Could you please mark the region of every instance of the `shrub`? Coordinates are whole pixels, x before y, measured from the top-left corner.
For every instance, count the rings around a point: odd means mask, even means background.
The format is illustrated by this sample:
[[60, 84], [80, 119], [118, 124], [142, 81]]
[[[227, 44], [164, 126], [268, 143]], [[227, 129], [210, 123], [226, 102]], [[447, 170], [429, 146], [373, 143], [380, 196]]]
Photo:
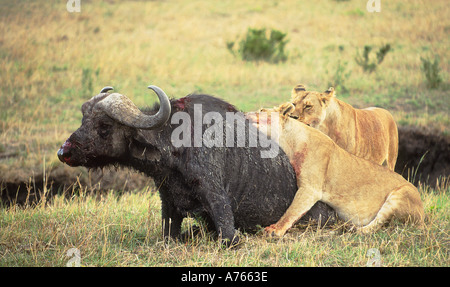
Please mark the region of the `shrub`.
[[427, 87], [431, 89], [436, 89], [441, 84], [442, 80], [441, 76], [439, 75], [440, 71], [439, 64], [439, 58], [436, 54], [433, 64], [430, 59], [426, 59], [421, 57], [422, 65], [421, 64], [421, 69], [425, 75]]
[[364, 50], [362, 56], [357, 51], [357, 55], [355, 58], [356, 63], [363, 68], [364, 71], [370, 73], [376, 70], [377, 66], [382, 63], [383, 60], [386, 55], [390, 50], [391, 48], [390, 44], [383, 45], [385, 46], [380, 47], [376, 53], [376, 62], [375, 60], [371, 60], [370, 54], [372, 50], [372, 46], [368, 45], [364, 46]]
[[[336, 68], [333, 75], [329, 75], [331, 77], [331, 81], [328, 82], [328, 86], [333, 87], [334, 87], [336, 91], [339, 95], [344, 96], [344, 97], [349, 95], [349, 91], [345, 83], [350, 76], [351, 75], [351, 71], [347, 71], [347, 62], [343, 62], [342, 65], [340, 60], [338, 60]], [[328, 70], [325, 72], [328, 74]]]
[[[285, 46], [288, 42], [285, 38], [287, 34], [279, 31], [272, 29], [269, 36], [265, 28], [261, 29], [255, 29], [249, 28], [244, 39], [239, 42], [238, 52], [244, 61], [258, 61], [263, 60], [269, 62], [273, 62], [286, 61], [287, 57], [284, 50]], [[236, 42], [228, 42], [227, 47], [235, 56], [236, 54], [233, 49]]]

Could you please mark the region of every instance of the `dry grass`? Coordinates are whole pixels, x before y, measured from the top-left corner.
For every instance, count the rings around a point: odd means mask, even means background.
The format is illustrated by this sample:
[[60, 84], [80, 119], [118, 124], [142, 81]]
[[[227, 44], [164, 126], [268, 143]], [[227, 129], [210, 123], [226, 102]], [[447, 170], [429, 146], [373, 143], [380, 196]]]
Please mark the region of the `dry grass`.
[[[158, 194], [150, 190], [124, 194], [120, 198], [112, 192], [101, 197], [91, 196], [78, 196], [69, 201], [61, 197], [55, 197], [51, 203], [43, 203], [35, 207], [0, 209], [0, 266], [65, 266], [72, 257], [67, 257], [67, 251], [72, 248], [76, 248], [81, 252], [81, 266], [365, 266], [372, 257], [367, 254], [368, 250], [374, 248], [380, 252], [381, 266], [449, 266], [450, 243], [449, 238], [449, 214], [450, 202], [448, 198], [450, 188], [448, 178], [434, 190], [424, 187], [420, 188], [427, 216], [426, 225], [423, 229], [395, 223], [371, 235], [363, 235], [346, 231], [342, 223], [320, 229], [312, 225], [293, 228], [281, 239], [265, 238], [262, 233], [252, 234], [243, 233], [243, 243], [235, 249], [228, 249], [221, 247], [211, 234], [202, 229], [200, 233], [185, 241], [170, 241], [166, 243], [162, 240], [160, 221], [160, 202]], [[183, 229], [188, 230], [195, 221], [192, 219], [183, 221]]]
[[[65, 1], [0, 1], [0, 173], [3, 179], [28, 181], [35, 174], [62, 168], [54, 153], [62, 143], [79, 125], [81, 120], [80, 105], [105, 86], [112, 85], [119, 92], [126, 94], [140, 106], [150, 105], [155, 97], [144, 88], [151, 83], [160, 86], [171, 96], [180, 97], [194, 91], [212, 94], [227, 100], [246, 111], [272, 106], [288, 98], [291, 88], [298, 83], [305, 83], [312, 89], [325, 90], [334, 76], [338, 61], [345, 64], [349, 76], [345, 81], [350, 95], [344, 100], [359, 107], [376, 105], [390, 109], [399, 123], [433, 127], [439, 131], [449, 134], [450, 98], [448, 94], [450, 21], [448, 1], [382, 1], [382, 13], [365, 12], [365, 1], [280, 1], [276, 2], [246, 1], [81, 1], [81, 13], [67, 13]], [[80, 248], [84, 265], [199, 265], [203, 266], [246, 265], [294, 266], [303, 265], [364, 265], [367, 260], [366, 253], [369, 247], [380, 248], [384, 265], [448, 266], [448, 208], [448, 184], [444, 191], [429, 191], [428, 186], [421, 189], [431, 219], [425, 231], [397, 226], [368, 237], [331, 230], [294, 232], [282, 240], [267, 240], [258, 235], [248, 235], [245, 244], [237, 250], [224, 250], [206, 235], [185, 244], [172, 242], [167, 247], [160, 239], [158, 197], [148, 192], [126, 194], [119, 201], [112, 195], [100, 201], [87, 197], [67, 202], [60, 197], [47, 207], [1, 210], [0, 261], [2, 265], [65, 265], [65, 252], [72, 247]], [[278, 64], [244, 62], [230, 54], [225, 43], [244, 35], [248, 27], [277, 29], [288, 33], [288, 61]], [[389, 42], [393, 48], [379, 68], [373, 74], [364, 74], [354, 60], [357, 51], [368, 45], [380, 46]], [[439, 55], [443, 84], [438, 90], [427, 90], [420, 66], [420, 57], [433, 57]]]

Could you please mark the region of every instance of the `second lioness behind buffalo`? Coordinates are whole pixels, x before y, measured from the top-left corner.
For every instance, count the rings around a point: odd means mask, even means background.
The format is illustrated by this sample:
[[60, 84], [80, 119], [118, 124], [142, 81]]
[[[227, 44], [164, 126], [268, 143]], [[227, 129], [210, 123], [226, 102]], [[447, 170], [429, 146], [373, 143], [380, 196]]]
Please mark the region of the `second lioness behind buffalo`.
[[281, 105], [279, 109], [281, 113], [297, 119], [306, 124], [321, 131], [330, 137], [334, 142], [347, 151], [357, 156], [381, 165], [387, 166], [390, 170], [394, 170], [398, 153], [398, 133], [397, 126], [391, 114], [386, 110], [379, 108], [355, 109], [350, 105], [336, 98], [334, 89], [332, 88], [323, 93], [312, 91], [306, 91], [305, 85], [297, 85], [292, 91], [291, 102], [286, 103]]

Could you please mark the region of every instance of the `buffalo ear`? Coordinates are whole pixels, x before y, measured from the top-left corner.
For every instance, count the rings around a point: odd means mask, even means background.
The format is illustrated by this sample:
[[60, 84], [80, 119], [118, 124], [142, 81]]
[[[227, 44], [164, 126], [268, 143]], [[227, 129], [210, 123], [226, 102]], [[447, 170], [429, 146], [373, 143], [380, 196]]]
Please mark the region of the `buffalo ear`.
[[145, 159], [145, 150], [146, 152], [145, 145], [145, 137], [142, 133], [141, 130], [137, 129], [133, 134], [131, 137], [130, 146], [130, 151], [131, 157], [141, 159]]
[[133, 134], [133, 139], [138, 142], [142, 144], [148, 143], [149, 141], [144, 133], [143, 133], [141, 129], [136, 129], [136, 131], [134, 135]]
[[130, 147], [130, 152], [132, 157], [135, 158], [143, 160], [152, 160], [150, 161], [158, 160], [162, 157], [158, 149], [148, 144], [149, 140], [146, 138], [145, 134], [143, 134], [141, 130], [138, 129], [136, 133], [133, 138], [133, 142]]

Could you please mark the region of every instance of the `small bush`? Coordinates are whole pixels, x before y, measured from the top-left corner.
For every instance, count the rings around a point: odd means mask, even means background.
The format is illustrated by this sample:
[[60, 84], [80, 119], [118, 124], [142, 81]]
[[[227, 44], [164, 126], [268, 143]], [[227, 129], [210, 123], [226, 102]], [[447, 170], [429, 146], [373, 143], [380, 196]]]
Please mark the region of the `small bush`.
[[376, 61], [371, 59], [370, 55], [373, 47], [368, 45], [364, 46], [364, 50], [362, 56], [357, 51], [357, 55], [355, 58], [356, 63], [363, 68], [364, 71], [370, 73], [376, 70], [377, 66], [382, 63], [382, 62], [387, 54], [390, 50], [391, 48], [390, 44], [383, 45], [385, 46], [380, 47], [376, 53]]
[[421, 64], [421, 69], [425, 75], [426, 79], [426, 83], [427, 87], [431, 89], [435, 89], [438, 88], [442, 81], [442, 77], [438, 74], [440, 73], [439, 63], [440, 59], [436, 54], [433, 64], [430, 59], [426, 59], [421, 57], [422, 65]]
[[[351, 75], [351, 71], [347, 71], [347, 62], [343, 62], [342, 65], [340, 60], [338, 60], [336, 68], [334, 72], [334, 74], [329, 75], [332, 79], [328, 82], [328, 86], [333, 87], [334, 87], [336, 91], [340, 96], [344, 96], [344, 97], [349, 95], [349, 91], [345, 83], [347, 80]], [[328, 70], [326, 72], [328, 75]]]
[[[255, 29], [249, 28], [244, 39], [239, 42], [238, 52], [244, 61], [259, 61], [261, 60], [269, 62], [273, 62], [286, 61], [287, 57], [284, 50], [285, 46], [288, 42], [285, 38], [287, 34], [276, 30], [271, 29], [270, 36], [266, 33], [266, 29]], [[236, 42], [227, 42], [227, 48], [235, 55], [237, 54], [233, 49]]]

